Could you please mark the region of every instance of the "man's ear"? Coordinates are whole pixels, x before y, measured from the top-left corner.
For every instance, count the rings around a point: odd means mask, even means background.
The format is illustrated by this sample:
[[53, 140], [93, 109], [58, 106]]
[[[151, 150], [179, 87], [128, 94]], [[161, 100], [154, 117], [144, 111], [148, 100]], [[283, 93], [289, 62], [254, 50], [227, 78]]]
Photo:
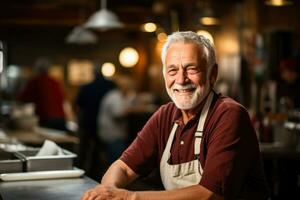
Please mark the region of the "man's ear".
[[210, 77], [210, 85], [213, 86], [214, 86], [215, 83], [217, 79], [218, 73], [218, 65], [216, 62], [212, 67]]

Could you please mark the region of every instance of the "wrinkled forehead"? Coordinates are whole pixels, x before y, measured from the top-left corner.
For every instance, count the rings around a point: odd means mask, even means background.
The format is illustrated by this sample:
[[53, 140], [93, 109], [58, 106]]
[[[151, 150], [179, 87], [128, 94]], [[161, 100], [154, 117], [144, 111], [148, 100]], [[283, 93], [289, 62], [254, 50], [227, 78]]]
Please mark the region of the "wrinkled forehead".
[[199, 63], [203, 63], [203, 61], [206, 61], [205, 50], [205, 48], [203, 48], [196, 44], [192, 42], [178, 42], [170, 44], [170, 45], [166, 52], [166, 62], [165, 64], [170, 61], [181, 60], [189, 60], [194, 61]]

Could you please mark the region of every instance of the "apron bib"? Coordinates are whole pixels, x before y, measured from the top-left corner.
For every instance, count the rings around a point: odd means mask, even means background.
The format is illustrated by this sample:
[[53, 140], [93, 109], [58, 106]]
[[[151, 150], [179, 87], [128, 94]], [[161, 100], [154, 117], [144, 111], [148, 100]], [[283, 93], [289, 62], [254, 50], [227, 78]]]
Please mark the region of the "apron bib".
[[166, 190], [170, 190], [178, 188], [181, 188], [193, 185], [199, 184], [202, 177], [203, 170], [199, 159], [201, 142], [202, 138], [204, 124], [206, 119], [209, 108], [213, 98], [213, 92], [210, 93], [202, 110], [201, 113], [198, 124], [197, 129], [195, 133], [194, 154], [196, 159], [191, 161], [179, 164], [172, 165], [168, 163], [171, 155], [170, 151], [171, 147], [175, 134], [178, 124], [174, 123], [173, 127], [170, 134], [165, 148], [160, 162], [160, 173], [163, 184]]

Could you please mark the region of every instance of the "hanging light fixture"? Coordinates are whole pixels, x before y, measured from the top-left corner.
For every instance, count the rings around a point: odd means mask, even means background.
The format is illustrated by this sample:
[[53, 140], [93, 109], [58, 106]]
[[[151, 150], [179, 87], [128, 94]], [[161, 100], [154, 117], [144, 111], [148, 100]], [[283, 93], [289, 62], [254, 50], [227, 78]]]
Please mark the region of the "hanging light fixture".
[[219, 24], [219, 20], [218, 18], [214, 16], [213, 11], [212, 12], [211, 8], [205, 8], [204, 12], [203, 10], [203, 16], [199, 19], [201, 20], [199, 20], [201, 24], [206, 25], [217, 25]]
[[209, 26], [214, 25], [218, 25], [220, 22], [219, 18], [216, 17], [215, 13], [214, 13], [211, 5], [209, 1], [203, 1], [202, 15], [199, 20], [199, 22], [203, 25], [207, 25]]
[[100, 30], [104, 31], [110, 29], [117, 28], [121, 28], [125, 25], [121, 22], [120, 22], [116, 14], [106, 8], [106, 0], [101, 0], [101, 9], [92, 15], [85, 24], [85, 27], [88, 28]]
[[76, 26], [76, 27], [72, 29], [72, 30], [66, 38], [66, 43], [79, 44], [93, 44], [97, 43], [98, 39], [98, 37], [92, 32], [88, 30], [81, 26]]
[[80, 25], [75, 26], [67, 36], [66, 35], [65, 41], [66, 43], [73, 44], [77, 44], [81, 45], [86, 44], [94, 44], [98, 42], [98, 38], [96, 34], [90, 30], [86, 29], [81, 23], [84, 18], [85, 14], [85, 10], [84, 9], [80, 9], [78, 12], [78, 22]]
[[265, 4], [269, 6], [274, 6], [278, 7], [283, 6], [292, 5], [292, 2], [287, 0], [269, 0], [265, 1]]

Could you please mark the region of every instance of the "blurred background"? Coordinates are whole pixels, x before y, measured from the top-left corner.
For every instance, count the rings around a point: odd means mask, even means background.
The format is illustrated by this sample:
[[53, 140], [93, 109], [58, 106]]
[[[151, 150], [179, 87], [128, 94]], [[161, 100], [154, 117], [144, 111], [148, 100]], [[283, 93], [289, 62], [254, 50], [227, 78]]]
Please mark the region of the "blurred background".
[[[72, 150], [79, 154], [82, 159], [78, 165], [86, 169], [100, 164], [87, 164], [84, 146], [89, 143], [83, 141], [95, 138], [102, 144], [110, 142], [103, 139], [99, 133], [101, 102], [108, 91], [119, 88], [126, 96], [127, 102], [122, 102], [124, 110], [119, 113], [126, 125], [127, 133], [118, 139], [123, 139], [125, 146], [129, 143], [158, 106], [169, 101], [163, 81], [160, 57], [161, 48], [168, 34], [176, 31], [192, 30], [209, 38], [216, 47], [219, 72], [216, 90], [235, 99], [248, 109], [259, 139], [267, 176], [274, 199], [284, 199], [290, 195], [300, 196], [300, 149], [298, 138], [300, 127], [300, 83], [299, 78], [300, 60], [300, 2], [296, 0], [169, 0], [11, 0], [0, 2], [0, 86], [1, 128], [8, 133], [18, 130], [36, 131], [36, 126], [63, 131], [79, 140], [72, 140]], [[43, 68], [42, 72], [47, 71], [48, 83], [33, 82]], [[40, 144], [30, 141], [30, 134], [25, 141], [30, 145]], [[123, 76], [131, 79], [131, 83], [120, 81]], [[90, 176], [98, 179], [95, 174], [95, 169], [91, 169]], [[99, 154], [103, 149], [90, 150]], [[129, 84], [130, 88], [119, 87]], [[85, 127], [94, 127], [91, 131]], [[103, 155], [97, 155], [104, 161]]]

